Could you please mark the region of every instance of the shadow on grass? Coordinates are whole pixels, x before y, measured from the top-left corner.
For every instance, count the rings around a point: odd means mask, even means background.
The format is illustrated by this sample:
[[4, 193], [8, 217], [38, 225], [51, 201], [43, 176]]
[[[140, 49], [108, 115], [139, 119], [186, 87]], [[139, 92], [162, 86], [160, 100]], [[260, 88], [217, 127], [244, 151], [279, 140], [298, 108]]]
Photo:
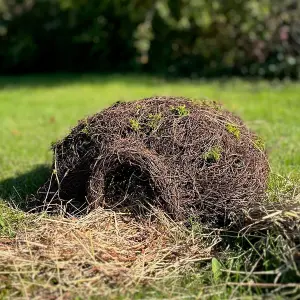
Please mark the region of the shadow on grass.
[[147, 86], [157, 86], [157, 84], [166, 82], [166, 79], [158, 76], [154, 76], [143, 74], [138, 75], [136, 74], [106, 74], [88, 73], [84, 74], [76, 73], [62, 73], [54, 74], [48, 73], [50, 74], [34, 74], [15, 76], [0, 76], [0, 89], [31, 88], [56, 87], [70, 85], [83, 84], [96, 85], [101, 84], [105, 84], [114, 82], [123, 83], [127, 85], [135, 85], [138, 83]]
[[26, 201], [27, 197], [31, 195], [36, 193], [37, 189], [46, 181], [49, 176], [51, 171], [49, 165], [38, 165], [33, 169], [27, 172], [14, 177], [9, 178], [2, 181], [0, 181], [0, 198], [6, 202], [21, 209], [26, 210], [27, 205]]
[[[227, 85], [231, 85], [236, 81], [240, 86], [240, 81], [242, 80], [257, 88], [257, 84], [260, 83], [260, 79], [249, 78], [227, 77], [226, 76], [220, 77], [204, 78], [206, 77], [197, 78], [166, 76], [142, 73], [141, 74], [135, 73], [49, 73], [47, 74], [37, 74], [0, 76], [0, 89], [33, 88], [42, 88], [47, 87], [47, 88], [80, 84], [96, 85], [100, 84], [102, 85], [114, 83], [121, 83], [129, 86], [132, 85], [136, 86], [138, 84], [150, 87], [156, 87], [161, 84], [173, 83], [194, 82], [192, 81], [214, 84], [221, 88]], [[277, 80], [275, 85], [278, 85]]]

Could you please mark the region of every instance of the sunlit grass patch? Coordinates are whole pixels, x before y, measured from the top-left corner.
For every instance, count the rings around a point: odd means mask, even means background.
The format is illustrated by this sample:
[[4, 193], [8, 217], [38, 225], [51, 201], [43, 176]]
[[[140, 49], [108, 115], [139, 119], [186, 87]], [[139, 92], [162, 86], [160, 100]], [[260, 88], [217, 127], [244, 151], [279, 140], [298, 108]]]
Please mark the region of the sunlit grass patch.
[[[33, 298], [42, 299], [62, 297], [66, 299], [106, 298], [151, 299], [219, 299], [238, 298], [259, 299], [265, 297], [281, 299], [299, 295], [299, 233], [300, 128], [299, 83], [288, 83], [248, 82], [239, 80], [223, 81], [182, 81], [169, 82], [157, 78], [126, 76], [58, 75], [54, 76], [33, 76], [0, 78], [0, 134], [1, 138], [0, 157], [0, 256], [0, 298]], [[265, 143], [273, 173], [269, 181], [267, 205], [248, 212], [249, 217], [248, 226], [240, 232], [207, 229], [190, 219], [190, 224], [175, 224], [159, 212], [155, 222], [138, 222], [127, 215], [117, 214], [107, 211], [98, 211], [80, 219], [71, 219], [27, 214], [12, 207], [18, 207], [47, 177], [51, 160], [50, 144], [65, 135], [77, 120], [106, 107], [118, 100], [133, 100], [154, 95], [175, 95], [200, 99], [204, 97], [221, 101], [225, 107], [240, 115], [250, 128], [256, 131]], [[155, 129], [159, 121], [159, 117], [151, 117], [148, 124]], [[218, 160], [219, 151], [211, 151], [208, 156]], [[257, 141], [257, 147], [261, 149], [263, 145]], [[178, 114], [187, 114], [182, 108]]]

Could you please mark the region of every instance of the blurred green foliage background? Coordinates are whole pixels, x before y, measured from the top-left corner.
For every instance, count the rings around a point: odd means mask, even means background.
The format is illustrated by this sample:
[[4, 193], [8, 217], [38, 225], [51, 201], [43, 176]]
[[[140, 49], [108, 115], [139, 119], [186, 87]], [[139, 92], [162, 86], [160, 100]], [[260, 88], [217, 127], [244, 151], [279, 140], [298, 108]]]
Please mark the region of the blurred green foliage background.
[[267, 77], [285, 77], [298, 78], [300, 73], [300, 10], [298, 0], [124, 0], [0, 0], [0, 73], [12, 73], [65, 71], [95, 71], [99, 72], [124, 71], [142, 71], [179, 76], [197, 77], [201, 76], [240, 75]]

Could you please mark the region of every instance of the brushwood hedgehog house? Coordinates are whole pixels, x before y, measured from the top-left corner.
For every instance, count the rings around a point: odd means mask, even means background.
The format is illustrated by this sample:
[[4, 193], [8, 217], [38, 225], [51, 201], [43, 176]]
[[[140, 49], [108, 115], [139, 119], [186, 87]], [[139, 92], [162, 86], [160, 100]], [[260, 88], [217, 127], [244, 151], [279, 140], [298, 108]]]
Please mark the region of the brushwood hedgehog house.
[[153, 97], [131, 102], [118, 103], [98, 113], [80, 121], [64, 139], [53, 145], [53, 171], [51, 177], [38, 191], [36, 198], [47, 209], [63, 206], [70, 213], [87, 212], [98, 207], [128, 211], [139, 215], [148, 214], [150, 206], [161, 208], [175, 220], [184, 220], [193, 217], [203, 222], [217, 226], [222, 226], [239, 220], [243, 210], [256, 205], [264, 195], [267, 183], [268, 165], [266, 154], [258, 137], [245, 126], [241, 119], [214, 103], [199, 102], [179, 97]]

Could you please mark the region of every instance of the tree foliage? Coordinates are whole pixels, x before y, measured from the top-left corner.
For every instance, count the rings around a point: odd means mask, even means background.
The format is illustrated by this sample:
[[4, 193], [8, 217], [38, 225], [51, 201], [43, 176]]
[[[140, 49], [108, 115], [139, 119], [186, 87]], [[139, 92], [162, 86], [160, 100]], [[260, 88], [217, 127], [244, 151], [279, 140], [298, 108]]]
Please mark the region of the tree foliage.
[[100, 71], [121, 70], [144, 70], [189, 76], [231, 74], [245, 74], [276, 77], [288, 76], [298, 77], [300, 62], [300, 9], [297, 0], [231, 0], [227, 1], [217, 0], [88, 0], [0, 0], [0, 71], [7, 71], [96, 70]]

